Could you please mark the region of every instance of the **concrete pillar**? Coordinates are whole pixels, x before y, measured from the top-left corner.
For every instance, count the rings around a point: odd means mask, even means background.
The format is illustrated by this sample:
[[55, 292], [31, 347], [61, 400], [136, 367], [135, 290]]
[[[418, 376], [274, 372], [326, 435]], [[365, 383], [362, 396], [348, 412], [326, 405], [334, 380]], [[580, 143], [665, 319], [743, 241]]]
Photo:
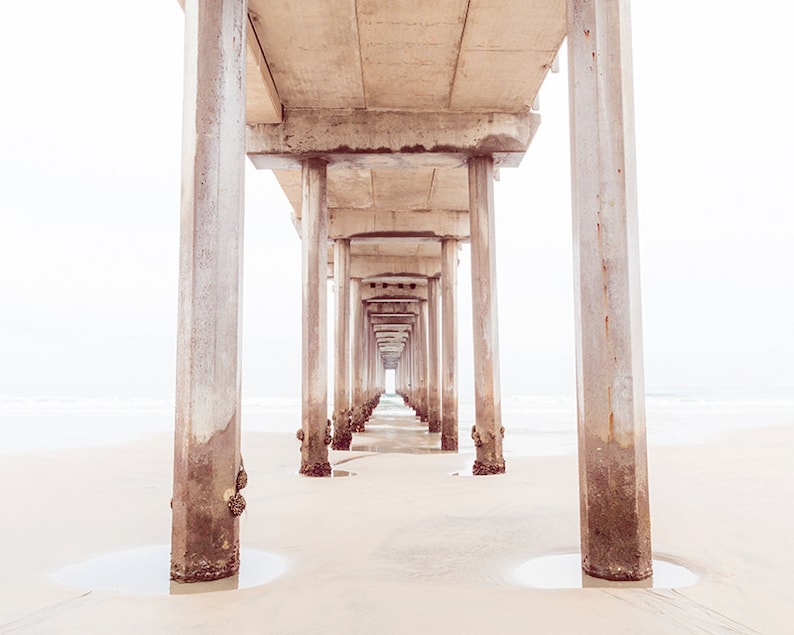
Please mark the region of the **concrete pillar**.
[[405, 393], [403, 396], [406, 400], [407, 404], [410, 405], [413, 400], [412, 394], [414, 378], [414, 359], [412, 354], [411, 356], [411, 334], [409, 330], [403, 346], [403, 359], [405, 359]]
[[370, 398], [370, 392], [371, 344], [371, 335], [368, 315], [364, 314], [364, 329], [362, 334], [363, 344], [363, 353], [362, 392], [365, 404]]
[[428, 331], [428, 431], [433, 432], [440, 432], [441, 428], [439, 392], [439, 334], [438, 315], [439, 293], [439, 278], [429, 278], [428, 283], [427, 321]]
[[377, 392], [377, 372], [378, 350], [377, 341], [371, 323], [368, 326], [369, 345], [368, 364], [368, 394], [370, 400], [374, 399]]
[[353, 428], [353, 432], [364, 432], [370, 404], [372, 380], [371, 381], [372, 363], [371, 357], [373, 348], [372, 333], [366, 306], [366, 303], [362, 303], [361, 314], [361, 321], [362, 327], [360, 332], [361, 360], [361, 400], [356, 423]]
[[442, 307], [442, 399], [441, 450], [458, 451], [458, 403], [457, 380], [457, 330], [456, 305], [458, 250], [458, 242], [453, 239], [443, 239], [442, 244], [442, 268], [441, 285]]
[[610, 580], [635, 580], [650, 577], [652, 562], [647, 474], [634, 141], [632, 79], [628, 2], [617, 0], [567, 0], [568, 29], [576, 329], [581, 541], [584, 572]]
[[401, 354], [400, 365], [401, 363], [401, 395], [407, 396], [409, 378], [408, 380], [408, 362], [407, 343], [406, 343]]
[[505, 473], [502, 442], [504, 432], [501, 423], [500, 384], [496, 279], [493, 177], [493, 157], [474, 157], [469, 160], [469, 188], [474, 357], [475, 423], [472, 433], [476, 449], [476, 459], [473, 466], [473, 474], [478, 475]]
[[398, 359], [398, 363], [396, 373], [396, 390], [397, 394], [403, 394], [405, 389], [404, 371], [405, 361], [404, 351]]
[[301, 460], [300, 473], [310, 476], [330, 476], [331, 468], [328, 458], [328, 445], [331, 439], [327, 424], [327, 342], [326, 338], [327, 268], [327, 229], [326, 162], [320, 159], [310, 158], [302, 163], [302, 216], [301, 220], [303, 313], [302, 322], [302, 427], [299, 433], [301, 440]]
[[234, 575], [239, 569], [239, 515], [245, 502], [237, 492], [236, 481], [240, 464], [240, 322], [245, 110], [245, 61], [244, 54], [247, 11], [246, 0], [186, 0], [185, 5], [185, 79], [183, 129], [175, 441], [171, 555], [171, 579], [180, 582], [209, 581]]
[[364, 401], [363, 394], [363, 373], [364, 355], [363, 346], [364, 342], [363, 335], [364, 331], [363, 322], [365, 310], [365, 305], [361, 299], [361, 279], [352, 279], [351, 284], [351, 312], [352, 316], [351, 339], [352, 375], [351, 380], [352, 388], [351, 407], [353, 411], [352, 430], [357, 431], [361, 409]]
[[416, 318], [416, 350], [418, 359], [417, 368], [417, 405], [419, 409], [418, 413], [421, 421], [427, 422], [427, 408], [428, 404], [427, 393], [427, 341], [426, 332], [427, 328], [426, 323], [426, 302], [421, 300], [418, 304], [419, 308], [419, 312]]
[[334, 245], [334, 265], [335, 287], [335, 364], [334, 387], [334, 420], [333, 449], [349, 450], [352, 437], [349, 422], [350, 394], [349, 388], [350, 312], [350, 239], [336, 239]]

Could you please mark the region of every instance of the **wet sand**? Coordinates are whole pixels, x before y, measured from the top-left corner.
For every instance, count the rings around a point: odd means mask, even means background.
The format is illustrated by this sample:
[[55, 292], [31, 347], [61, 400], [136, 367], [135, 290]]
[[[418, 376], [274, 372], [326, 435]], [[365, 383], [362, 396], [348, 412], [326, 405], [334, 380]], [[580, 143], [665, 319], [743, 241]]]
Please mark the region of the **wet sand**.
[[[172, 441], [167, 435], [119, 446], [0, 457], [0, 477], [5, 505], [2, 528], [3, 574], [0, 584], [0, 633], [384, 633], [794, 633], [793, 571], [794, 487], [790, 458], [794, 440], [794, 425], [737, 431], [707, 445], [649, 447], [654, 555], [684, 565], [700, 575], [697, 584], [679, 588], [622, 588], [540, 589], [523, 587], [515, 578], [517, 569], [532, 558], [574, 552], [579, 548], [576, 456], [507, 456], [507, 475], [476, 478], [450, 475], [470, 472], [473, 455], [430, 453], [427, 435], [408, 418], [355, 437], [354, 446], [368, 451], [331, 452], [331, 462], [354, 477], [316, 480], [298, 475], [298, 443], [292, 434], [259, 432], [243, 434], [243, 451], [249, 476], [248, 508], [241, 518], [242, 547], [276, 555], [286, 563], [284, 573], [264, 586], [188, 595], [161, 595], [69, 587], [56, 582], [50, 574], [68, 565], [122, 551], [169, 543]], [[391, 448], [412, 435], [420, 437], [421, 453], [371, 452]]]

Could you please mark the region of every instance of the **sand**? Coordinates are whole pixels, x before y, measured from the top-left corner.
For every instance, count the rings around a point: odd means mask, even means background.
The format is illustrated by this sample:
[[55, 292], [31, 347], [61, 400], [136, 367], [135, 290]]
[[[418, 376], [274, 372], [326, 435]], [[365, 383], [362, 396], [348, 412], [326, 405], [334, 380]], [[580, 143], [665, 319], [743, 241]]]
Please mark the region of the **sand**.
[[[701, 576], [695, 585], [675, 589], [635, 588], [536, 589], [520, 586], [513, 577], [517, 567], [531, 558], [578, 550], [578, 501], [576, 456], [507, 456], [507, 475], [490, 477], [451, 476], [455, 471], [470, 472], [472, 455], [332, 452], [332, 463], [357, 474], [350, 478], [314, 479], [298, 476], [298, 443], [292, 434], [259, 432], [243, 434], [243, 453], [251, 482], [245, 492], [249, 507], [241, 518], [242, 547], [265, 551], [284, 558], [285, 572], [265, 586], [188, 595], [146, 595], [107, 589], [74, 588], [57, 583], [51, 574], [65, 566], [115, 552], [169, 543], [172, 439], [167, 435], [117, 446], [0, 457], [0, 480], [5, 510], [2, 523], [3, 573], [0, 583], [0, 633], [388, 633], [794, 633], [794, 598], [790, 572], [794, 569], [794, 479], [791, 468], [794, 426], [778, 426], [734, 432], [713, 443], [683, 447], [653, 446], [649, 450], [654, 553], [687, 566]], [[369, 447], [380, 443], [375, 432], [356, 441]]]

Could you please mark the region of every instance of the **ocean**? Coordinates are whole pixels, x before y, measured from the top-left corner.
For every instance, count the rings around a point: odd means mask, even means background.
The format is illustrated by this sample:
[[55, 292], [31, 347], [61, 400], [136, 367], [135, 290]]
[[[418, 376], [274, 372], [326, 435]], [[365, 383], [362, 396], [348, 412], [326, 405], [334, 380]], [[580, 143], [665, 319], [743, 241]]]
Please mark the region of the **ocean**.
[[[26, 398], [0, 397], [0, 455], [49, 451], [120, 444], [165, 434], [173, 434], [174, 399], [69, 398], [57, 397]], [[754, 395], [712, 391], [682, 391], [646, 395], [646, 419], [649, 445], [686, 445], [710, 442], [734, 430], [763, 426], [794, 425], [794, 397], [779, 395]], [[505, 455], [549, 456], [576, 453], [576, 407], [574, 395], [524, 395], [502, 397], [502, 418], [506, 433], [504, 444]], [[300, 425], [300, 403], [297, 399], [243, 398], [242, 425], [243, 434], [250, 431], [295, 432]], [[474, 420], [474, 404], [463, 402], [459, 405], [460, 451], [465, 452], [474, 450], [469, 433]]]

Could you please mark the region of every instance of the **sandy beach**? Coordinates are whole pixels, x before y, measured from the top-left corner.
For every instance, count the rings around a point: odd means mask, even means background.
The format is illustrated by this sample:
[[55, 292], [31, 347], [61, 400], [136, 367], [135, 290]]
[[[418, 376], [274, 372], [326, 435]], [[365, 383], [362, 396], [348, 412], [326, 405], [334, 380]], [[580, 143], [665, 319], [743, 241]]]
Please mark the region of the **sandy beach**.
[[[695, 585], [678, 588], [531, 589], [516, 582], [515, 569], [532, 558], [578, 551], [578, 496], [576, 456], [508, 456], [506, 476], [469, 477], [471, 453], [331, 452], [333, 465], [356, 476], [318, 480], [297, 476], [298, 448], [294, 435], [280, 432], [249, 432], [243, 434], [243, 451], [250, 482], [245, 494], [249, 505], [241, 518], [242, 549], [261, 550], [282, 558], [285, 571], [269, 583], [249, 588], [184, 595], [152, 594], [108, 588], [79, 588], [58, 583], [51, 575], [69, 565], [128, 550], [169, 544], [172, 440], [168, 434], [115, 446], [0, 456], [0, 473], [6, 509], [2, 528], [4, 572], [0, 586], [0, 633], [435, 633], [794, 633], [793, 571], [794, 483], [791, 467], [794, 427], [781, 425], [734, 431], [708, 443], [686, 446], [651, 444], [649, 450], [654, 556], [680, 564], [699, 574]], [[354, 447], [395, 449], [398, 425], [356, 436]], [[405, 418], [406, 438], [428, 437]]]

